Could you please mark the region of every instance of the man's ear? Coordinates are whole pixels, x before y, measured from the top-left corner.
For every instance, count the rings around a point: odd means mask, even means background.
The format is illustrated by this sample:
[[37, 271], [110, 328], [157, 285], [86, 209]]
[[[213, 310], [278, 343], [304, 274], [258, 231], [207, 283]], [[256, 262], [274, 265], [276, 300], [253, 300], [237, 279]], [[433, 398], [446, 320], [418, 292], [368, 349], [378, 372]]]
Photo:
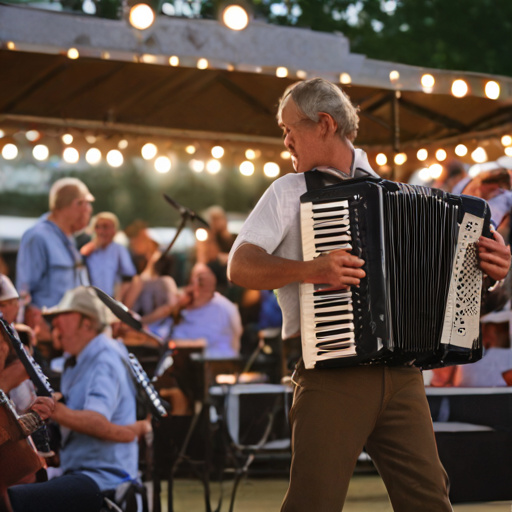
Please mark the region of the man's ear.
[[321, 112], [317, 114], [319, 118], [318, 124], [319, 123], [321, 130], [321, 135], [324, 137], [328, 135], [328, 134], [332, 134], [336, 133], [337, 128], [337, 124], [330, 114], [325, 113]]

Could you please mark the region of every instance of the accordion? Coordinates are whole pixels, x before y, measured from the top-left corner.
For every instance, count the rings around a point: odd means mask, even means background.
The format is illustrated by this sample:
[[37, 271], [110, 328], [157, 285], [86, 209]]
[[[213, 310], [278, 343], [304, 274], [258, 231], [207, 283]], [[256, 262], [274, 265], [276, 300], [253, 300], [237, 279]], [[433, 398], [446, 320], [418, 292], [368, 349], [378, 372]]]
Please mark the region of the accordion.
[[306, 192], [301, 198], [300, 208], [303, 260], [308, 261], [334, 250], [345, 249], [363, 259], [365, 275], [358, 287], [324, 292], [328, 285], [300, 284], [301, 329], [303, 357], [306, 368], [327, 368], [376, 363], [392, 365], [414, 365], [425, 369], [474, 362], [482, 357], [479, 320], [483, 273], [479, 270], [476, 243], [480, 236], [490, 236], [490, 210], [485, 200], [467, 196], [455, 196], [440, 190], [408, 185], [374, 178], [361, 178]]

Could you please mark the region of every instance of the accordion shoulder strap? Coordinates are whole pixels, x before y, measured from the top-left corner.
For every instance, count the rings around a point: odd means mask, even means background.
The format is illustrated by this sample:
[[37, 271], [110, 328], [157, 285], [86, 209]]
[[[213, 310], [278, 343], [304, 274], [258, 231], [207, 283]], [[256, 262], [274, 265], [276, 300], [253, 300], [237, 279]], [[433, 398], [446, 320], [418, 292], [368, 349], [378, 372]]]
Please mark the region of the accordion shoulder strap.
[[307, 189], [309, 191], [320, 189], [325, 187], [321, 172], [317, 170], [313, 169], [304, 173]]

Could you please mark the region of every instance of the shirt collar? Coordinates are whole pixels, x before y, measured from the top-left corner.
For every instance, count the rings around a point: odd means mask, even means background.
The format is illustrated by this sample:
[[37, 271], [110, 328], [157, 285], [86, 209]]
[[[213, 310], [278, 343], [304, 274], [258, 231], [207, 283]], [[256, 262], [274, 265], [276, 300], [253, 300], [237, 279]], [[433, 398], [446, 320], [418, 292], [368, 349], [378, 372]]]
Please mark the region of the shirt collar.
[[340, 179], [345, 180], [356, 177], [356, 171], [360, 171], [373, 177], [379, 177], [377, 173], [370, 166], [366, 153], [362, 150], [352, 148], [352, 161], [350, 169], [348, 173], [346, 172], [330, 166], [322, 166], [316, 167], [316, 170], [330, 174]]

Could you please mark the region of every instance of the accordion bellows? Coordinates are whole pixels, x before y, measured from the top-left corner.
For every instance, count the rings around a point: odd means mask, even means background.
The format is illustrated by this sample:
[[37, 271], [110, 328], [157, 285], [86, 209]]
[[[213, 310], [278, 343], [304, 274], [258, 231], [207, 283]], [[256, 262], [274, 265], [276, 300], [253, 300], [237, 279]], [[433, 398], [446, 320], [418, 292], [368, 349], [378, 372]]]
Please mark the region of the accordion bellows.
[[397, 365], [411, 364], [424, 368], [431, 368], [473, 362], [480, 359], [482, 351], [479, 326], [482, 274], [478, 267], [476, 242], [481, 235], [490, 236], [490, 212], [487, 203], [479, 198], [452, 195], [439, 190], [364, 177], [308, 192], [301, 197], [301, 220], [303, 257], [306, 262], [332, 250], [346, 249], [363, 259], [366, 275], [359, 286], [347, 290], [323, 291], [326, 285], [300, 284], [300, 295], [303, 356], [306, 368], [332, 367], [374, 363]]

